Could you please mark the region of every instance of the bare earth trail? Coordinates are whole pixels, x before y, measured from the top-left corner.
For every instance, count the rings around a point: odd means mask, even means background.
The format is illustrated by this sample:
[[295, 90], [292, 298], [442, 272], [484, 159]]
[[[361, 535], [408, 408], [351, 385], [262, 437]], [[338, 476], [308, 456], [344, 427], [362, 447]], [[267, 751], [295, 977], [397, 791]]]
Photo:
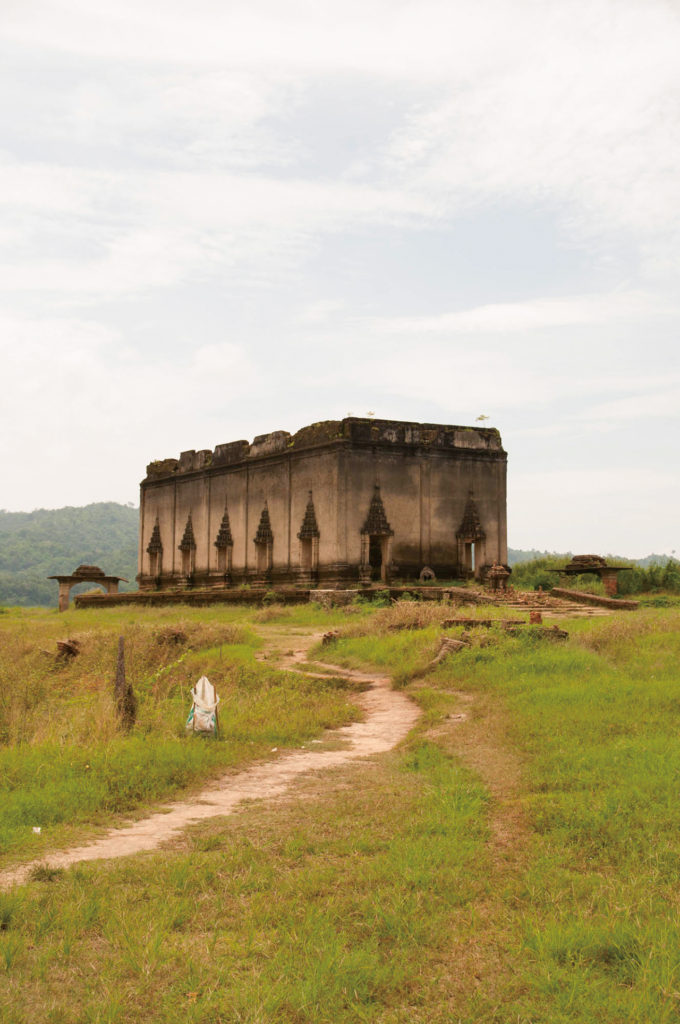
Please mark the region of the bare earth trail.
[[[326, 732], [324, 739], [344, 742], [341, 749], [302, 750], [286, 754], [274, 761], [256, 765], [240, 772], [224, 775], [188, 799], [164, 804], [163, 809], [128, 826], [112, 830], [100, 839], [90, 844], [57, 852], [0, 873], [0, 890], [25, 882], [37, 865], [45, 865], [50, 868], [64, 868], [80, 862], [115, 858], [155, 849], [175, 837], [188, 825], [210, 818], [231, 814], [242, 801], [279, 797], [302, 775], [344, 765], [354, 760], [388, 751], [404, 738], [417, 721], [420, 713], [418, 707], [401, 692], [392, 690], [389, 677], [362, 673], [324, 664], [323, 669], [332, 669], [334, 675], [367, 684], [369, 689], [355, 698], [365, 713], [364, 721]], [[283, 658], [272, 658], [272, 662], [289, 668], [305, 660], [308, 650], [320, 635], [305, 634], [284, 638], [289, 645], [292, 639], [298, 649]]]

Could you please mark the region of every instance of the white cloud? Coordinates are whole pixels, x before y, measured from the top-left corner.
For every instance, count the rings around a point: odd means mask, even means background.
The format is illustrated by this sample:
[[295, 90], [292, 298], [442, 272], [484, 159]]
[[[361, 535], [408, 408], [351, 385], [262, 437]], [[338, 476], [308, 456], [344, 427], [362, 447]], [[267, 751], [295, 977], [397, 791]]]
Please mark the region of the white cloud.
[[[147, 460], [293, 423], [354, 410], [464, 422], [489, 412], [511, 442], [511, 515], [530, 525], [532, 545], [553, 546], [580, 521], [603, 528], [670, 534], [676, 502], [665, 501], [667, 453], [648, 443], [626, 444], [647, 419], [676, 418], [678, 377], [671, 343], [679, 313], [668, 284], [677, 265], [680, 212], [680, 11], [662, 0], [491, 0], [487, 3], [335, 0], [237, 0], [233, 3], [136, 0], [6, 0], [0, 34], [6, 80], [0, 110], [5, 148], [0, 163], [0, 288], [3, 292], [4, 412], [13, 431], [3, 430], [5, 476], [18, 507], [127, 496]], [[601, 433], [627, 472], [587, 475]], [[478, 218], [483, 236], [464, 284], [458, 280]], [[553, 467], [578, 454], [586, 476], [551, 475]], [[521, 273], [514, 274], [503, 225], [508, 210]], [[538, 467], [534, 481], [516, 470], [528, 458]], [[40, 476], [19, 451], [42, 457]], [[602, 508], [622, 508], [614, 523], [603, 521]]]
[[[481, 413], [497, 416], [511, 408], [533, 408], [544, 406], [560, 395], [566, 385], [558, 375], [526, 360], [518, 361], [513, 351], [504, 351], [487, 343], [473, 346], [428, 343], [418, 339], [411, 345], [388, 346], [377, 351], [368, 338], [357, 336], [351, 348], [338, 341], [337, 346], [345, 357], [335, 371], [335, 384], [348, 390], [360, 385], [373, 387], [376, 401], [381, 394], [400, 400], [401, 404], [429, 402], [438, 407], [447, 422], [468, 422]], [[314, 386], [315, 377], [312, 372], [310, 386]]]
[[[9, 248], [0, 260], [0, 279], [5, 289], [104, 296], [131, 293], [155, 287], [169, 287], [188, 278], [210, 276], [218, 268], [267, 263], [270, 275], [305, 253], [319, 232], [337, 232], [371, 224], [406, 224], [431, 214], [425, 199], [393, 190], [353, 183], [333, 183], [237, 174], [141, 172], [137, 174], [33, 168], [24, 182], [20, 165], [0, 170], [0, 203], [20, 212], [26, 226], [23, 249]], [[57, 247], [62, 251], [53, 259], [45, 259], [40, 250], [47, 236], [46, 249]]]
[[[333, 3], [196, 4], [189, 16], [183, 4], [30, 2], [9, 7], [0, 36], [35, 53], [77, 55], [81, 74], [58, 75], [48, 97], [34, 96], [30, 124], [50, 146], [61, 140], [52, 165], [24, 155], [0, 168], [0, 196], [22, 214], [25, 241], [2, 266], [2, 277], [12, 289], [33, 289], [38, 281], [65, 292], [123, 293], [130, 288], [172, 286], [218, 264], [230, 267], [259, 260], [284, 266], [296, 252], [308, 251], [320, 234], [376, 224], [429, 227], [481, 204], [516, 201], [557, 206], [564, 234], [604, 254], [620, 244], [621, 232], [632, 236], [649, 275], [664, 273], [676, 260], [680, 215], [680, 117], [678, 113], [680, 16], [658, 0], [597, 0], [552, 6], [524, 0], [488, 4]], [[347, 153], [347, 176], [361, 166], [361, 182], [336, 175], [323, 181], [295, 173], [299, 153], [315, 146], [313, 137], [297, 138], [286, 130], [287, 111], [300, 108], [319, 80], [336, 75], [360, 75], [367, 96], [384, 80], [395, 82], [398, 131], [375, 139], [375, 154]], [[23, 149], [32, 133], [6, 108]], [[94, 251], [81, 259], [85, 238], [95, 241]], [[52, 263], [41, 255], [51, 248], [61, 250]]]
[[658, 297], [640, 292], [618, 292], [604, 295], [578, 295], [562, 297], [549, 297], [511, 303], [499, 303], [433, 316], [374, 318], [370, 325], [380, 333], [395, 334], [440, 334], [496, 334], [519, 333], [540, 329], [581, 325], [599, 325], [641, 316], [659, 315], [669, 310], [659, 307]]
[[320, 299], [302, 309], [298, 316], [300, 323], [304, 325], [310, 325], [314, 327], [321, 325], [336, 325], [341, 318], [344, 320], [346, 313], [344, 305], [341, 301], [330, 299]]
[[203, 429], [215, 430], [219, 419], [236, 394], [250, 395], [258, 383], [258, 373], [246, 353], [238, 345], [228, 342], [200, 346], [187, 352], [186, 359], [167, 362], [157, 355], [144, 357], [125, 348], [119, 335], [87, 321], [67, 320], [1, 320], [0, 335], [3, 339], [3, 419], [5, 426], [0, 433], [0, 456], [5, 466], [5, 507], [25, 508], [27, 504], [55, 506], [108, 498], [133, 499], [135, 486], [150, 458], [174, 455], [191, 444], [193, 410], [202, 410]]
[[[120, 2], [113, 7], [96, 0], [60, 0], [26, 0], [5, 13], [3, 34], [14, 41], [55, 51], [108, 58], [208, 64], [220, 61], [309, 70], [340, 70], [408, 77], [448, 74], [452, 57], [469, 66], [469, 52], [472, 35], [483, 30], [487, 46], [472, 46], [475, 59], [482, 55], [489, 64], [494, 59], [493, 35], [519, 39], [525, 23], [536, 14], [533, 3], [516, 3], [512, 7], [496, 2], [479, 12], [471, 3], [453, 8], [444, 2], [424, 3], [345, 0], [341, 6], [332, 0], [321, 0], [317, 3], [235, 2], [227, 6], [213, 1], [193, 3], [190, 18], [185, 4], [167, 2], [163, 4]], [[488, 32], [489, 22], [495, 22], [495, 34]]]
[[[525, 201], [567, 203], [562, 224], [576, 239], [602, 242], [602, 235], [626, 231], [646, 243], [641, 249], [646, 258], [674, 255], [671, 244], [680, 229], [680, 120], [677, 103], [680, 80], [677, 52], [680, 39], [680, 15], [666, 4], [612, 3], [603, 1], [587, 5], [573, 4], [533, 6], [531, 24], [528, 18], [532, 5], [519, 5], [516, 27], [527, 34], [522, 39], [511, 30], [509, 46], [503, 32], [493, 34], [488, 46], [495, 59], [490, 66], [482, 60], [451, 79], [449, 90], [414, 114], [393, 143], [394, 174], [415, 189], [430, 190], [452, 211], [501, 197], [522, 196]], [[477, 25], [474, 40], [486, 38]]]
[[590, 468], [542, 470], [538, 472], [519, 472], [515, 475], [512, 486], [515, 491], [522, 491], [528, 501], [543, 495], [558, 495], [570, 496], [570, 500], [577, 499], [597, 501], [607, 497], [633, 496], [642, 493], [673, 493], [680, 489], [680, 482], [675, 474], [641, 467], [626, 469], [599, 466]]
[[92, 208], [99, 197], [108, 195], [113, 176], [106, 172], [93, 173], [80, 168], [59, 167], [36, 162], [21, 162], [6, 157], [0, 164], [0, 200], [9, 211], [20, 210], [22, 217], [37, 212], [43, 216], [53, 218], [65, 215], [81, 214]]

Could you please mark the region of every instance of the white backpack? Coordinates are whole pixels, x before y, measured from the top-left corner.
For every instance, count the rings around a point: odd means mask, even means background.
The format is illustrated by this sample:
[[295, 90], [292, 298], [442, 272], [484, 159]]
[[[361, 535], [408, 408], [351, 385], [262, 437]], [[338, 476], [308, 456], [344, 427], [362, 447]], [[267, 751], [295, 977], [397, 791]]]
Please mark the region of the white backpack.
[[197, 733], [217, 735], [219, 730], [217, 709], [220, 701], [213, 686], [206, 676], [202, 676], [197, 683], [192, 691], [193, 703], [186, 724], [187, 730]]

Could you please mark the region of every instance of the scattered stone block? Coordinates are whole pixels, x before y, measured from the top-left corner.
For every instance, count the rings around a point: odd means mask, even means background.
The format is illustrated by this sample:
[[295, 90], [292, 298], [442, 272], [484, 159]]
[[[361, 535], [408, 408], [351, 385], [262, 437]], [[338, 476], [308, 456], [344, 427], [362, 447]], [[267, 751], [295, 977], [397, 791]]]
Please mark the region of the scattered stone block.
[[428, 668], [432, 668], [441, 662], [444, 658], [453, 653], [457, 653], [466, 648], [470, 647], [470, 643], [450, 637], [443, 637], [440, 642], [440, 647], [438, 652], [434, 659], [429, 663]]
[[163, 646], [183, 646], [187, 641], [187, 635], [181, 629], [173, 627], [168, 627], [159, 631], [156, 635], [155, 639], [157, 644]]
[[58, 651], [57, 657], [67, 660], [74, 658], [80, 653], [80, 642], [74, 639], [65, 639], [67, 640], [57, 641], [56, 644]]

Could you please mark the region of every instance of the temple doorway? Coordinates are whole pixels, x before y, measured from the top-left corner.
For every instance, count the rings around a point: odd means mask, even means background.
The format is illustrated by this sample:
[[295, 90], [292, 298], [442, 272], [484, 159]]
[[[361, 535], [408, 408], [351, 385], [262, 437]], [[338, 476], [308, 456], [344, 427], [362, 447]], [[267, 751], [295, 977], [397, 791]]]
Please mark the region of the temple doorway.
[[372, 579], [382, 579], [383, 552], [383, 546], [384, 538], [380, 536], [369, 536], [369, 562], [371, 569], [371, 575]]
[[486, 534], [482, 526], [479, 511], [471, 489], [464, 510], [462, 522], [456, 533], [458, 552], [459, 573], [465, 578], [480, 578], [485, 566], [485, 552]]
[[394, 533], [387, 519], [378, 483], [376, 483], [368, 514], [361, 531], [361, 556], [359, 573], [362, 584], [367, 585], [376, 580], [388, 582], [392, 567], [392, 541]]
[[313, 542], [312, 538], [300, 539], [300, 569], [306, 572], [311, 572], [313, 565]]

